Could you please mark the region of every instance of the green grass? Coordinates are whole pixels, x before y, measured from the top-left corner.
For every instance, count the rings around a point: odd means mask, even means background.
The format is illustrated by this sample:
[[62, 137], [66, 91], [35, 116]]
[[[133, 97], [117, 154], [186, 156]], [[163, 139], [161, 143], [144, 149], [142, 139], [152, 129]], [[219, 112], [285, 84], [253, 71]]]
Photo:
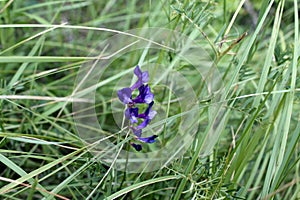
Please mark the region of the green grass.
[[[72, 0], [42, 1], [34, 0], [18, 1], [1, 0], [0, 5], [0, 160], [0, 199], [176, 199], [300, 199], [299, 167], [300, 109], [299, 57], [300, 53], [299, 28], [299, 2], [295, 0], [231, 1], [227, 0], [201, 1], [176, 0], [146, 1], [126, 1]], [[143, 145], [143, 155], [137, 156], [138, 162], [124, 158], [128, 170], [136, 166], [136, 173], [118, 170], [117, 158], [107, 164], [106, 156], [122, 154], [122, 149], [135, 154], [128, 141], [132, 139], [123, 122], [117, 120], [123, 116], [124, 106], [119, 106], [116, 91], [133, 83], [132, 69], [138, 64], [144, 69], [148, 68], [150, 75], [150, 85], [155, 95], [155, 110], [160, 111], [147, 132], [159, 133], [159, 139], [155, 144]], [[187, 40], [177, 39], [178, 43], [169, 43], [173, 38], [155, 35], [164, 39], [162, 43], [155, 43], [160, 50], [144, 48], [129, 52], [130, 45], [140, 44], [147, 45], [154, 33], [147, 32], [140, 35], [127, 30], [139, 28], [143, 30], [150, 27], [157, 27], [179, 32], [195, 41], [203, 50], [197, 54], [181, 50], [190, 45]], [[212, 59], [222, 81], [219, 88], [210, 93], [204, 77], [200, 77], [196, 64], [207, 65]], [[168, 154], [157, 154], [155, 158], [164, 160], [153, 172], [146, 166], [153, 161], [143, 156], [148, 152], [158, 151], [162, 146], [173, 145]], [[109, 57], [113, 58], [97, 82], [89, 78], [100, 72], [92, 68], [93, 62], [104, 63]], [[95, 109], [97, 126], [73, 117], [79, 113], [81, 117], [89, 117]], [[88, 66], [84, 72], [88, 77], [82, 86], [77, 79], [82, 66]], [[90, 144], [85, 143], [79, 130], [86, 130], [86, 135], [97, 136]], [[99, 43], [119, 33], [112, 45], [99, 47]], [[195, 131], [194, 137], [172, 143], [177, 136], [185, 136]], [[176, 73], [182, 75], [187, 82], [178, 86]], [[90, 104], [86, 96], [95, 94], [95, 104]], [[180, 55], [194, 59], [195, 63], [180, 59]], [[103, 145], [103, 141], [110, 141], [115, 146]], [[77, 102], [82, 106], [79, 110], [73, 109]], [[169, 45], [180, 52], [164, 48]], [[184, 152], [179, 151], [188, 143]], [[254, 8], [254, 12], [249, 9], [249, 5]], [[105, 151], [99, 153], [98, 147]], [[96, 139], [102, 140], [97, 144]], [[119, 55], [112, 54], [119, 51]]]

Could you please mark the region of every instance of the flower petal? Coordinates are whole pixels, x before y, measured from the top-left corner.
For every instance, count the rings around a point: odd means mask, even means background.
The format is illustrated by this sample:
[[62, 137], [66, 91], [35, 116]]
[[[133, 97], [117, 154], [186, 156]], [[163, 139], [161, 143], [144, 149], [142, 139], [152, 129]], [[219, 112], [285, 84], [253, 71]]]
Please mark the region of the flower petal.
[[154, 103], [155, 102], [151, 102], [148, 106], [148, 107], [145, 112], [138, 115], [139, 118], [143, 118], [144, 119], [148, 118], [149, 112], [151, 112], [151, 109]]
[[120, 90], [119, 89], [117, 93], [120, 100], [122, 102], [125, 104], [132, 103], [132, 98], [131, 100], [132, 94], [132, 92], [130, 88], [124, 88]]
[[138, 108], [127, 108], [125, 111], [125, 116], [128, 120], [129, 118], [132, 124], [133, 124], [138, 122], [138, 118], [137, 120], [138, 114]]
[[140, 137], [141, 137], [142, 131], [141, 129], [137, 129], [136, 127], [131, 127], [131, 129], [133, 132], [135, 136]]
[[155, 111], [151, 110], [149, 114], [148, 113], [148, 118], [152, 120], [156, 115], [158, 113]]
[[143, 129], [144, 128], [150, 123], [151, 119], [146, 118], [144, 121], [137, 126], [135, 127], [138, 129]]
[[133, 102], [138, 103], [145, 103], [149, 104], [153, 101], [154, 97], [154, 94], [152, 93], [151, 92], [149, 85], [143, 85], [138, 88], [139, 90], [139, 94], [133, 101]]
[[134, 68], [134, 73], [138, 78], [137, 82], [131, 87], [131, 90], [136, 90], [134, 89], [138, 88], [149, 81], [149, 75], [148, 71], [142, 72], [140, 68], [138, 67], [140, 66], [136, 66], [135, 70]]
[[155, 138], [159, 137], [156, 135], [151, 135], [153, 136], [143, 138], [141, 137], [137, 138], [137, 140], [138, 140], [145, 143], [154, 143], [155, 142]]
[[134, 147], [136, 151], [141, 151], [142, 149], [142, 145], [133, 143], [131, 143], [131, 147], [132, 145]]
[[134, 74], [138, 77], [142, 76], [142, 72], [139, 66], [138, 64], [134, 70]]

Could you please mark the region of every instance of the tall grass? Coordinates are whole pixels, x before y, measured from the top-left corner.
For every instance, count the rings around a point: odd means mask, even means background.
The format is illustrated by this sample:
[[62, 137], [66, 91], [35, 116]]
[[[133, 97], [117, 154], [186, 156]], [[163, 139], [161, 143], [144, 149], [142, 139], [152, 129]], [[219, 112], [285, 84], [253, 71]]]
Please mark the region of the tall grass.
[[[299, 111], [299, 82], [298, 78], [299, 54], [299, 4], [298, 0], [224, 1], [123, 1], [75, 0], [39, 1], [35, 0], [19, 1], [0, 1], [0, 68], [1, 72], [0, 89], [0, 191], [1, 199], [194, 199], [300, 199], [299, 172], [299, 144], [300, 134]], [[198, 71], [184, 63], [175, 69], [187, 76], [203, 109], [198, 115], [199, 129], [185, 154], [152, 172], [127, 173], [105, 163], [89, 150], [94, 146], [83, 143], [77, 130], [78, 126], [87, 127], [95, 133], [109, 137], [118, 141], [117, 150], [129, 147], [126, 139], [116, 136], [119, 132], [115, 127], [111, 105], [116, 100], [112, 96], [115, 82], [131, 72], [128, 68], [146, 62], [162, 63], [172, 67], [178, 55], [161, 52], [156, 58], [147, 50], [131, 52], [113, 62], [113, 67], [101, 79], [101, 83], [96, 92], [97, 102], [94, 106], [101, 129], [94, 129], [88, 124], [76, 124], [73, 117], [72, 103], [86, 100], [81, 98], [70, 98], [75, 88], [76, 76], [82, 64], [99, 58], [90, 54], [99, 42], [119, 33], [125, 34], [128, 29], [158, 27], [177, 31], [197, 41], [213, 60], [223, 79], [223, 89], [216, 103], [213, 96], [205, 96], [203, 80], [195, 75]], [[162, 109], [167, 110], [166, 119], [173, 112], [183, 115], [172, 102], [172, 93], [162, 92], [156, 96], [162, 100]], [[204, 118], [210, 112], [208, 108], [222, 102], [220, 109], [221, 117]], [[214, 145], [212, 151], [202, 154], [206, 149], [205, 142], [210, 140]], [[180, 134], [179, 124], [169, 119], [175, 134]], [[213, 129], [218, 131], [216, 138], [210, 138], [209, 132]], [[165, 124], [164, 117], [155, 122]], [[167, 129], [165, 126], [162, 138], [166, 136]], [[155, 147], [149, 146], [147, 150], [155, 150]]]

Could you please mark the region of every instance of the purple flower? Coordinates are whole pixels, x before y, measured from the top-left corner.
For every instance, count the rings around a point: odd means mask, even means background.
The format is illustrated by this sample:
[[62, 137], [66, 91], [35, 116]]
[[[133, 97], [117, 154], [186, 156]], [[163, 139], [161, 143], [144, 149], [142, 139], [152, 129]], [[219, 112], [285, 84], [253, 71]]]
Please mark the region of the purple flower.
[[139, 129], [143, 129], [144, 128], [150, 123], [151, 119], [146, 119], [135, 128]]
[[125, 114], [126, 118], [130, 119], [132, 124], [136, 123], [138, 122], [137, 118], [144, 119], [144, 121], [138, 125], [134, 127], [135, 126], [131, 126], [131, 128], [136, 136], [140, 137], [142, 129], [146, 127], [151, 121], [155, 116], [158, 113], [155, 111], [151, 110], [152, 106], [153, 106], [154, 102], [151, 102], [145, 112], [141, 114], [138, 114], [138, 108], [128, 108], [125, 112]]
[[[140, 114], [138, 114], [138, 108], [132, 108], [130, 107], [126, 109], [125, 113], [125, 117], [130, 120], [132, 124], [138, 123], [138, 118], [143, 119], [145, 120], [137, 126], [136, 125], [135, 129], [142, 129], [146, 127], [155, 116], [158, 113], [155, 111], [151, 110], [152, 107], [154, 103], [153, 100], [148, 106], [148, 107], [144, 113]], [[135, 135], [137, 135], [136, 133]]]
[[138, 122], [138, 118], [137, 120], [138, 114], [138, 108], [132, 108], [130, 107], [126, 109], [125, 112], [125, 116], [128, 120], [129, 118], [132, 124], [133, 124]]
[[133, 143], [131, 143], [131, 147], [132, 145], [136, 150], [137, 151], [141, 151], [142, 149], [142, 145]]
[[131, 89], [132, 91], [136, 89], [137, 88], [138, 88], [149, 81], [149, 75], [148, 71], [142, 72], [139, 67], [140, 66], [136, 66], [135, 70], [134, 68], [134, 73], [138, 78], [137, 82], [132, 86], [131, 85]]
[[151, 121], [155, 116], [158, 113], [155, 111], [151, 110], [152, 107], [154, 103], [153, 100], [149, 105], [146, 111], [144, 111], [146, 112], [138, 115], [139, 118], [143, 118], [145, 120], [140, 124], [135, 128], [141, 129], [145, 128]]
[[155, 138], [159, 137], [156, 135], [151, 135], [153, 136], [142, 138], [143, 137], [138, 137], [137, 140], [138, 140], [145, 143], [154, 143], [155, 142]]
[[125, 104], [133, 103], [132, 102], [132, 90], [129, 88], [124, 88], [120, 90], [119, 89], [117, 93], [120, 100], [122, 102]]
[[141, 137], [142, 131], [142, 129], [138, 129], [135, 127], [132, 126], [130, 127], [133, 132], [135, 136], [140, 137]]
[[147, 115], [143, 114], [140, 114], [144, 116], [140, 117], [139, 115], [139, 118], [144, 118], [144, 121], [135, 128], [139, 129], [142, 129], [146, 127], [151, 121], [155, 116], [157, 113], [156, 111], [152, 111], [151, 109]]
[[[123, 104], [127, 105], [127, 108], [124, 113], [126, 118], [130, 120], [130, 128], [135, 136], [135, 139], [141, 142], [146, 143], [154, 143], [156, 138], [159, 136], [153, 135], [149, 137], [142, 137], [142, 129], [146, 127], [151, 121], [155, 116], [157, 112], [152, 110], [152, 106], [154, 105], [154, 94], [150, 92], [152, 91], [147, 83], [149, 79], [148, 71], [142, 72], [138, 66], [134, 69], [134, 73], [138, 78], [137, 82], [129, 88], [129, 87], [118, 90], [118, 96], [120, 100]], [[144, 113], [139, 113], [139, 108], [135, 104], [148, 104], [148, 106]], [[138, 151], [142, 151], [142, 145], [133, 143], [130, 144]], [[139, 93], [133, 100], [132, 94], [135, 89], [139, 89]], [[136, 125], [140, 119], [144, 120], [140, 124]]]
[[148, 85], [143, 85], [138, 88], [139, 90], [139, 95], [132, 101], [135, 103], [145, 103], [149, 104], [149, 103], [153, 102], [154, 96], [154, 95], [155, 94], [151, 93], [150, 88]]
[[148, 107], [144, 113], [138, 115], [139, 118], [147, 119], [145, 118], [153, 119], [157, 112], [156, 111], [152, 111], [151, 109], [154, 103], [154, 101], [152, 101], [148, 106]]

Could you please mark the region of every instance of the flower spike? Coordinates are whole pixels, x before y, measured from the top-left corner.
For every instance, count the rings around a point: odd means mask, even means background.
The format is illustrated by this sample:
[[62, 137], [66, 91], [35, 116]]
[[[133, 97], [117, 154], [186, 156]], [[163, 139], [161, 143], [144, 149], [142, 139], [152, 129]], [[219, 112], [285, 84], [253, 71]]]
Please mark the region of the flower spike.
[[[149, 137], [142, 137], [142, 129], [146, 127], [151, 121], [157, 113], [156, 111], [152, 110], [154, 103], [154, 95], [151, 91], [150, 87], [147, 83], [149, 80], [149, 75], [148, 71], [142, 72], [138, 65], [134, 70], [134, 74], [137, 76], [138, 80], [130, 87], [124, 88], [118, 91], [118, 96], [121, 102], [127, 106], [124, 114], [126, 118], [130, 121], [130, 128], [135, 136], [135, 139], [143, 143], [153, 143], [156, 141], [157, 135], [153, 135]], [[147, 104], [148, 106], [144, 113], [139, 113], [139, 108], [135, 104]], [[131, 146], [135, 148], [136, 151], [142, 151], [142, 145], [140, 144], [131, 143]], [[138, 88], [139, 93], [134, 99], [132, 96], [132, 92]], [[139, 121], [143, 121], [140, 124]]]

